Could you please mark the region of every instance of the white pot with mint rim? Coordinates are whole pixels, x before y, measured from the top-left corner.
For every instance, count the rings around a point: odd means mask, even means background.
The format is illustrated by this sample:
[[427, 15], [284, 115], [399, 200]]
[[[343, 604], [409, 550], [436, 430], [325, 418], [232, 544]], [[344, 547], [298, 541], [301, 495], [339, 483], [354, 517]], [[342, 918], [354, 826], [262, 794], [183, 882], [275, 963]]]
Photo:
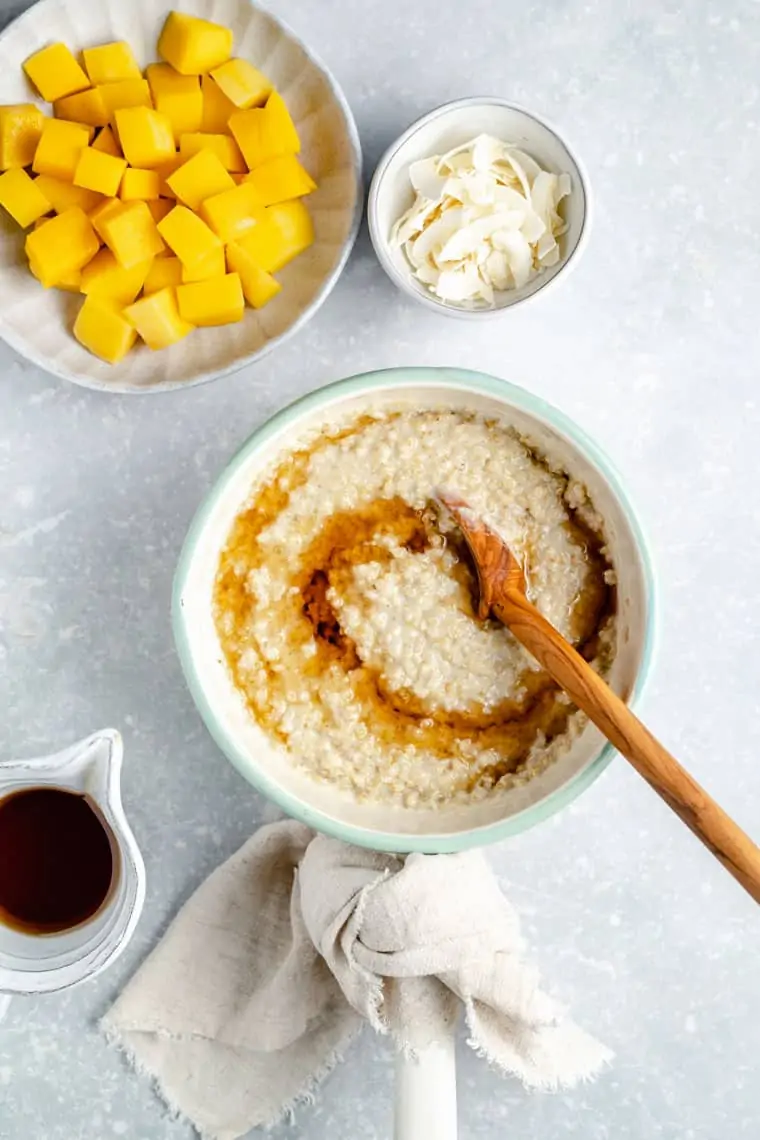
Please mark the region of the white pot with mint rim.
[[[229, 462], [195, 516], [180, 556], [173, 591], [173, 625], [178, 652], [192, 696], [213, 738], [243, 776], [290, 815], [342, 841], [385, 851], [442, 854], [502, 840], [540, 823], [583, 792], [613, 759], [614, 751], [591, 724], [586, 726], [566, 753], [529, 781], [489, 800], [425, 809], [358, 801], [343, 790], [311, 779], [254, 723], [227, 670], [213, 615], [213, 593], [219, 558], [234, 520], [246, 501], [253, 483], [276, 466], [277, 459], [348, 413], [378, 412], [396, 406], [458, 408], [506, 420], [586, 487], [604, 521], [606, 542], [617, 576], [617, 647], [609, 678], [614, 689], [630, 702], [639, 695], [651, 664], [654, 629], [654, 581], [647, 544], [618, 474], [596, 444], [560, 411], [524, 389], [487, 375], [454, 368], [398, 368], [352, 377], [319, 389], [281, 411], [256, 431]], [[455, 1139], [457, 1134], [454, 1040], [413, 1060], [400, 1055], [397, 1063], [395, 1140]]]

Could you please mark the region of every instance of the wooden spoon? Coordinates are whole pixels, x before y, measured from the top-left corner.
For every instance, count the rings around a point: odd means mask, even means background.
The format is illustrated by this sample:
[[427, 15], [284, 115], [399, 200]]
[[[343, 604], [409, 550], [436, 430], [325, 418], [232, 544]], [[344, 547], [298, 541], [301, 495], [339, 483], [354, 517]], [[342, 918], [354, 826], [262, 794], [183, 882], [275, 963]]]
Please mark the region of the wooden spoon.
[[656, 739], [583, 658], [527, 599], [525, 579], [520, 565], [503, 540], [473, 513], [466, 502], [446, 492], [437, 496], [461, 530], [474, 560], [479, 584], [479, 617], [485, 618], [494, 613], [607, 738], [758, 903], [760, 900], [760, 849]]

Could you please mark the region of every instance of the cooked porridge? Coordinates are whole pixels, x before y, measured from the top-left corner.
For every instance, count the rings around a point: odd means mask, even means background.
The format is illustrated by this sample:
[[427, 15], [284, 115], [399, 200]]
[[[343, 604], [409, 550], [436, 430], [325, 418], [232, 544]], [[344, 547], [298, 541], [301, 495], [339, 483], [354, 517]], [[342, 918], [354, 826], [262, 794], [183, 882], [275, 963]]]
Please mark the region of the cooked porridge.
[[338, 785], [359, 797], [427, 807], [482, 797], [530, 778], [568, 748], [586, 722], [582, 715], [503, 626], [474, 615], [474, 574], [458, 534], [444, 532], [433, 501], [437, 487], [454, 490], [503, 535], [525, 568], [529, 596], [545, 616], [603, 673], [614, 653], [614, 572], [606, 553], [601, 522], [583, 487], [552, 465], [505, 423], [458, 410], [400, 410], [357, 418], [318, 436], [282, 460], [269, 479], [256, 485], [234, 523], [220, 559], [215, 591], [215, 622], [233, 679], [258, 724], [315, 778]]

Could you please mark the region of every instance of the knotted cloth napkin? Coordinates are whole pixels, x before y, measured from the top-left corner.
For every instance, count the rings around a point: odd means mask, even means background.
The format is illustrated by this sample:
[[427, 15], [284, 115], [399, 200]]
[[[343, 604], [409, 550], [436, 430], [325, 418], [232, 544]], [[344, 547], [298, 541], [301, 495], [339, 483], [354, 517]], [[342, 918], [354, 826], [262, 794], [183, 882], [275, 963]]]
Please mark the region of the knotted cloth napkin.
[[309, 1099], [366, 1019], [377, 1032], [390, 1033], [400, 1048], [415, 1051], [450, 1034], [463, 1008], [470, 1045], [505, 1073], [517, 1076], [530, 1088], [556, 1088], [595, 1075], [611, 1054], [568, 1020], [555, 1002], [539, 990], [536, 969], [522, 961], [518, 919], [481, 854], [397, 857], [348, 846], [319, 835], [300, 824], [286, 820], [263, 828], [197, 890], [103, 1020], [105, 1031], [155, 1083], [171, 1109], [188, 1118], [205, 1138], [234, 1140], [256, 1125], [273, 1123], [302, 1099]]

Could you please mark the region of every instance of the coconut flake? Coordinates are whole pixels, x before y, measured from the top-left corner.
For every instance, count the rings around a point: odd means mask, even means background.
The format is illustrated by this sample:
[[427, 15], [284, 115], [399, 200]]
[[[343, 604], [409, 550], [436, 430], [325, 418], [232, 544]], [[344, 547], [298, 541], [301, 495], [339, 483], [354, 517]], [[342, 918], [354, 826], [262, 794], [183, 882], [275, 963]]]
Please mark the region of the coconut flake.
[[568, 228], [557, 207], [572, 191], [570, 175], [544, 171], [535, 159], [516, 146], [483, 134], [442, 155], [419, 160], [411, 164], [408, 175], [416, 194], [415, 202], [393, 225], [390, 244], [403, 249], [418, 280], [442, 300], [459, 306], [494, 305], [494, 291], [521, 288], [546, 268], [559, 263], [562, 254], [557, 240]]

